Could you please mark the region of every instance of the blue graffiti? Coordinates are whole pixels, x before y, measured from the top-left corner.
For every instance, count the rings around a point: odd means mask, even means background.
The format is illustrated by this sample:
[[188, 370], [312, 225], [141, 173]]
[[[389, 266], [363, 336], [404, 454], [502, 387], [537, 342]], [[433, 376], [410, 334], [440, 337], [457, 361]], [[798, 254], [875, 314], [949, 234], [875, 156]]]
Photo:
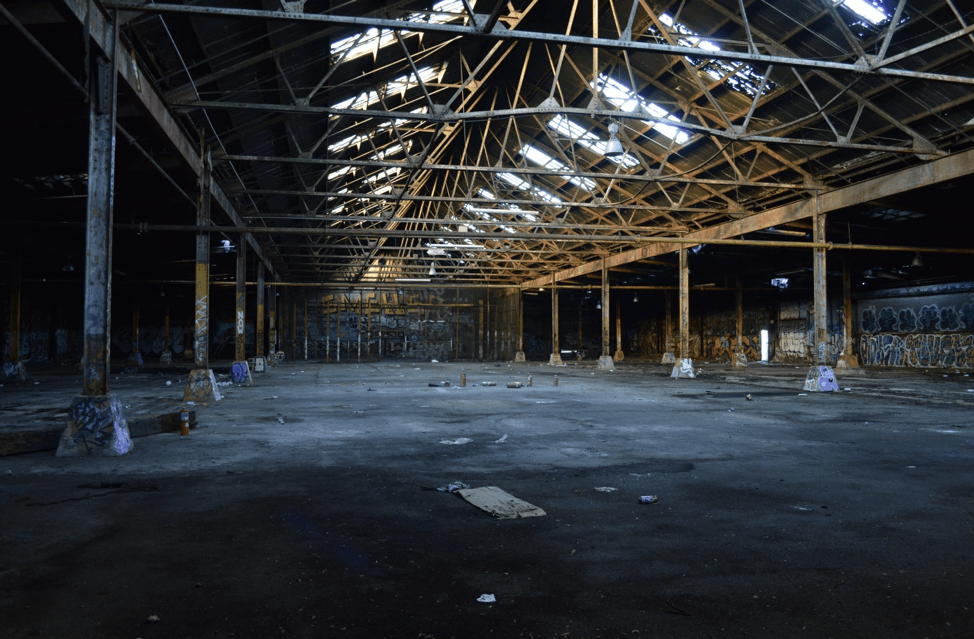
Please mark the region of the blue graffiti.
[[861, 315], [861, 329], [863, 333], [876, 333], [879, 329], [879, 325], [876, 317], [875, 306], [870, 306], [862, 310]]
[[932, 305], [928, 305], [921, 308], [918, 320], [919, 324], [919, 329], [922, 331], [931, 331], [939, 329], [939, 310], [936, 304]]
[[893, 331], [897, 330], [897, 315], [891, 307], [885, 307], [880, 310], [877, 320], [878, 322], [880, 331], [885, 332]]
[[917, 330], [917, 326], [918, 324], [916, 315], [912, 308], [905, 308], [900, 310], [898, 315], [899, 329], [904, 332], [912, 332]]

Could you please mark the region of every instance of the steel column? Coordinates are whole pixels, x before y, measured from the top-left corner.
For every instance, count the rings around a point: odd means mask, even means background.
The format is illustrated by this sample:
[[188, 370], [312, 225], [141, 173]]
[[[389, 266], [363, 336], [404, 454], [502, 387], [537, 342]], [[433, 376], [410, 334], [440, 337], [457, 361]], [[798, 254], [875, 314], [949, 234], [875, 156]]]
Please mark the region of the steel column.
[[[20, 328], [21, 304], [22, 258], [23, 253], [19, 238], [15, 237], [13, 241], [11, 260], [11, 280], [10, 319], [9, 364], [20, 369], [20, 357], [19, 348], [21, 339]], [[22, 375], [15, 375], [22, 378]]]
[[614, 361], [620, 361], [624, 359], [624, 354], [622, 348], [622, 328], [621, 301], [617, 295], [616, 304], [616, 320], [615, 324], [617, 349], [613, 356]]
[[[813, 259], [814, 299], [813, 303], [814, 313], [815, 341], [815, 363], [819, 365], [827, 365], [828, 346], [827, 323], [826, 257], [826, 251], [822, 249], [813, 249]], [[826, 217], [825, 213], [819, 213], [813, 219], [813, 242], [824, 242], [826, 234]]]
[[246, 242], [240, 241], [237, 248], [235, 292], [236, 327], [235, 336], [235, 361], [246, 361], [245, 346], [246, 282]]
[[680, 345], [680, 358], [685, 359], [690, 358], [689, 337], [689, 283], [688, 252], [687, 248], [681, 248], [679, 252], [679, 323]]
[[736, 281], [735, 292], [736, 320], [735, 326], [736, 336], [736, 345], [733, 353], [731, 357], [731, 363], [732, 367], [746, 367], [747, 361], [743, 343], [743, 293], [742, 284], [739, 276]]
[[549, 365], [563, 365], [560, 353], [559, 326], [558, 289], [552, 286], [551, 293], [551, 319], [552, 341], [552, 352], [549, 361]]
[[[265, 356], [265, 297], [266, 291], [264, 270], [264, 266], [261, 262], [257, 262], [256, 312], [255, 323], [255, 358], [263, 360]], [[262, 362], [255, 362], [255, 372], [263, 372], [265, 364]]]
[[479, 357], [480, 361], [484, 361], [484, 300], [478, 300], [479, 306], [479, 325], [478, 323], [479, 331], [478, 337], [479, 349]]
[[843, 347], [835, 368], [845, 375], [863, 376], [865, 372], [861, 369], [858, 357], [854, 352], [853, 317], [853, 309], [851, 293], [851, 276], [850, 257], [843, 257]]
[[610, 370], [614, 368], [614, 363], [610, 351], [611, 332], [610, 301], [609, 268], [607, 268], [603, 258], [603, 266], [601, 272], [601, 301], [600, 305], [601, 309], [601, 356], [598, 362], [598, 368], [602, 370]]

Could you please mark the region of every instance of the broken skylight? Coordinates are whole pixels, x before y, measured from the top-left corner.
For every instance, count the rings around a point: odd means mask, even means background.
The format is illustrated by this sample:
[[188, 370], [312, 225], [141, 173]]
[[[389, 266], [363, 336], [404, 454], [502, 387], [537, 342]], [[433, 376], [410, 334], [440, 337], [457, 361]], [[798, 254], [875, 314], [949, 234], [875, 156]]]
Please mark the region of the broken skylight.
[[[376, 89], [365, 91], [358, 95], [343, 101], [334, 104], [333, 107], [337, 109], [358, 109], [363, 110], [380, 101], [380, 94]], [[415, 75], [411, 73], [390, 81], [382, 87], [382, 96], [394, 95], [398, 93], [403, 94], [410, 88], [417, 86]], [[419, 75], [424, 84], [440, 77], [446, 65], [440, 65], [435, 67], [431, 66], [418, 69]]]
[[886, 22], [891, 18], [882, 6], [874, 2], [867, 0], [834, 0], [835, 6], [842, 6], [849, 10], [873, 26], [877, 26]]
[[512, 186], [517, 190], [527, 191], [539, 199], [546, 202], [554, 204], [561, 204], [562, 200], [549, 192], [539, 187], [533, 185], [514, 174], [507, 172], [496, 173], [497, 178]]
[[[605, 142], [584, 127], [559, 113], [547, 121], [547, 126], [551, 129], [570, 139], [573, 143], [577, 143], [596, 154], [602, 157], [605, 146]], [[628, 153], [623, 155], [613, 156], [604, 156], [609, 160], [626, 168], [632, 168], [639, 165], [639, 161]]]
[[[332, 61], [349, 61], [370, 54], [376, 55], [379, 50], [397, 41], [393, 30], [371, 28], [364, 32], [333, 42], [331, 46]], [[408, 22], [422, 22], [434, 24], [443, 24], [462, 19], [465, 24], [468, 19], [462, 0], [440, 0], [434, 3], [431, 12], [415, 13], [409, 14], [404, 20]], [[404, 38], [418, 34], [417, 32], [402, 30], [399, 34]], [[473, 9], [477, 0], [467, 0]]]
[[[756, 71], [751, 65], [728, 61], [685, 56], [689, 62], [715, 80], [720, 81], [726, 77], [725, 83], [729, 88], [751, 97], [757, 96], [765, 77]], [[669, 14], [664, 13], [658, 17], [660, 21], [681, 36], [676, 40], [680, 45], [712, 52], [721, 51], [719, 44], [703, 38], [681, 23], [676, 23]], [[772, 92], [776, 87], [775, 83], [769, 79], [765, 83], [762, 96]], [[845, 0], [845, 2], [864, 2], [864, 0]], [[648, 32], [656, 34], [655, 27], [651, 27]]]
[[[525, 144], [521, 149], [521, 153], [530, 161], [547, 169], [570, 172], [571, 168], [554, 158], [544, 151], [530, 144]], [[590, 178], [562, 175], [561, 177], [587, 191], [593, 191], [596, 187], [595, 181]]]
[[[680, 125], [680, 120], [654, 103], [647, 101], [623, 84], [603, 74], [600, 73], [597, 88], [606, 101], [622, 111], [637, 112], [641, 107], [643, 111], [655, 117], [668, 120]], [[688, 134], [674, 126], [660, 122], [652, 122], [650, 128], [659, 132], [681, 145], [690, 139]]]

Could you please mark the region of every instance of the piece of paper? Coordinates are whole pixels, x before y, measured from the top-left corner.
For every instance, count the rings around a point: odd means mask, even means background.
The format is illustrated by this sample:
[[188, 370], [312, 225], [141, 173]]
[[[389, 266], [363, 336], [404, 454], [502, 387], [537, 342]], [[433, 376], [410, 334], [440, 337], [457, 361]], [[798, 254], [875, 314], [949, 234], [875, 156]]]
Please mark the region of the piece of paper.
[[472, 489], [463, 489], [456, 492], [473, 505], [499, 518], [506, 519], [514, 519], [520, 517], [544, 516], [546, 514], [544, 510], [527, 502], [515, 497], [495, 486], [490, 486]]

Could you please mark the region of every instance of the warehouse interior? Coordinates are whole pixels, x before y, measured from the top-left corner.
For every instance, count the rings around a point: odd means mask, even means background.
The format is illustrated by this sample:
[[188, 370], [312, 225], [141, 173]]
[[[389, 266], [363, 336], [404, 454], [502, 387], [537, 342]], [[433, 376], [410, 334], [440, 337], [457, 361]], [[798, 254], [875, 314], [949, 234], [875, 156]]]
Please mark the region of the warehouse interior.
[[[0, 77], [6, 90], [0, 132], [8, 160], [1, 176], [0, 294], [4, 320], [0, 415], [0, 620], [14, 636], [525, 636], [969, 636], [973, 473], [974, 249], [969, 199], [974, 179], [974, 10], [958, 0], [175, 0], [0, 0]], [[545, 511], [543, 516], [495, 519], [449, 485], [498, 488]]]

